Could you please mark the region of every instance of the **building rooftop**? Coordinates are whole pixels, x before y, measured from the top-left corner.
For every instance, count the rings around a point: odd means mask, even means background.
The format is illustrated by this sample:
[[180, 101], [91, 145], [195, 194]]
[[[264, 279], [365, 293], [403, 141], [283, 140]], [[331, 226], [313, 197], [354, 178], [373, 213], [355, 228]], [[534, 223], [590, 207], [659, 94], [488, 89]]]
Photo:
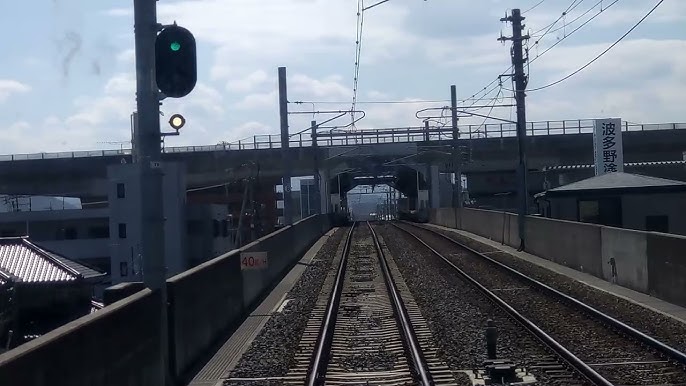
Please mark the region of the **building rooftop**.
[[8, 281], [37, 283], [42, 282], [66, 282], [103, 276], [104, 274], [39, 247], [26, 237], [0, 238], [0, 280]]
[[660, 178], [642, 175], [619, 172], [615, 172], [592, 177], [546, 191], [546, 195], [568, 194], [586, 192], [625, 191], [651, 191], [655, 192], [674, 191], [686, 191], [686, 182], [679, 181]]

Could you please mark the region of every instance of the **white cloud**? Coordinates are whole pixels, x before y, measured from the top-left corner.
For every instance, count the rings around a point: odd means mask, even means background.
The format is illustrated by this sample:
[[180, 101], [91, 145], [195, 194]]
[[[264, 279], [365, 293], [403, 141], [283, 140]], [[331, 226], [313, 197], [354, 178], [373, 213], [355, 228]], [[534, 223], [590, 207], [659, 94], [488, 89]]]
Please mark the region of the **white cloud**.
[[115, 94], [127, 94], [130, 96], [135, 94], [136, 88], [136, 80], [134, 75], [130, 73], [120, 73], [110, 78], [105, 85], [104, 89], [105, 93], [110, 95]]
[[227, 90], [235, 92], [249, 92], [262, 85], [267, 82], [270, 78], [268, 74], [263, 70], [257, 70], [249, 74], [248, 74], [241, 78], [230, 80], [227, 84]]
[[126, 49], [118, 54], [116, 58], [118, 62], [119, 62], [126, 65], [131, 65], [135, 63], [135, 49]]
[[0, 103], [6, 101], [10, 96], [14, 94], [25, 93], [31, 91], [31, 87], [25, 84], [15, 80], [7, 79], [0, 79]]
[[234, 104], [233, 107], [240, 110], [251, 110], [270, 107], [275, 108], [277, 105], [278, 100], [278, 96], [276, 90], [271, 92], [251, 94], [246, 96], [240, 101]]
[[[337, 99], [351, 97], [353, 92], [350, 87], [345, 86], [341, 83], [343, 78], [337, 75], [328, 76], [321, 80], [316, 79], [303, 74], [296, 74], [288, 79], [289, 95], [289, 100], [291, 94], [315, 97], [319, 99]], [[294, 92], [292, 94], [290, 90]]]

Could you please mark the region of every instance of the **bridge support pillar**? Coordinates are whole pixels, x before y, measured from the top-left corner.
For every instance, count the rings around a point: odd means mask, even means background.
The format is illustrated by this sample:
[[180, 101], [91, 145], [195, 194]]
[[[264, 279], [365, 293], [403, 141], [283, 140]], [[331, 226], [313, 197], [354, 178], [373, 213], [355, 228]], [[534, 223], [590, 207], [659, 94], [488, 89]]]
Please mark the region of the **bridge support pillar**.
[[332, 212], [331, 207], [330, 180], [329, 173], [325, 170], [319, 169], [318, 172], [320, 177], [319, 180], [320, 206], [321, 210], [320, 213], [325, 214]]
[[440, 182], [439, 165], [435, 164], [428, 164], [429, 200], [429, 208], [440, 208]]

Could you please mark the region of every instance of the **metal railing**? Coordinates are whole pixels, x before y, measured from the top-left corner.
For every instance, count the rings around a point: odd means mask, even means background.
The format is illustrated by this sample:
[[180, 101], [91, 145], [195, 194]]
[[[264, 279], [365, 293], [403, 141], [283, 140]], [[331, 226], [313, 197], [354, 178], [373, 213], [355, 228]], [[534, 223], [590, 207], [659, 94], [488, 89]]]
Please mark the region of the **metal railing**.
[[[433, 127], [427, 131], [423, 126], [394, 128], [350, 130], [326, 130], [317, 133], [317, 145], [325, 147], [358, 145], [439, 141], [452, 140], [452, 129]], [[277, 149], [281, 148], [280, 134], [264, 134], [242, 139], [234, 142], [215, 145], [167, 147], [163, 149], [163, 153], [183, 153], [246, 150]], [[592, 133], [594, 120], [589, 118], [579, 120], [527, 122], [527, 136], [566, 135]], [[102, 150], [0, 155], [0, 162], [8, 161], [119, 156], [128, 156], [132, 154], [132, 149], [120, 149], [118, 150]], [[506, 138], [516, 136], [516, 125], [509, 123], [496, 123], [481, 125], [463, 125], [459, 127], [460, 139]], [[641, 124], [622, 121], [622, 131], [686, 130], [686, 123], [673, 123]], [[309, 147], [313, 145], [310, 130], [290, 135], [289, 147]]]

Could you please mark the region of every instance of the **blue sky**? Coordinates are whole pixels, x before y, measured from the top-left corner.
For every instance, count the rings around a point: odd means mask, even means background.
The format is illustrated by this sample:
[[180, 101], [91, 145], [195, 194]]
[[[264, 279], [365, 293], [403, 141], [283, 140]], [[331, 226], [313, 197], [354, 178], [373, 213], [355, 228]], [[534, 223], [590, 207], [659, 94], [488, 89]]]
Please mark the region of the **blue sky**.
[[[276, 73], [278, 66], [288, 66], [290, 100], [346, 101], [341, 105], [317, 104], [316, 109], [347, 109], [352, 97], [357, 0], [162, 0], [158, 2], [158, 20], [163, 23], [177, 22], [195, 33], [198, 44], [199, 84], [189, 97], [165, 102], [162, 109], [167, 115], [181, 111], [189, 120], [182, 136], [168, 139], [168, 146], [215, 144], [257, 134], [278, 132]], [[4, 42], [5, 53], [0, 69], [0, 110], [5, 141], [0, 142], [0, 153], [103, 149], [129, 145], [104, 143], [130, 140], [129, 116], [134, 107], [134, 81], [132, 1], [53, 0], [40, 2], [17, 2], [4, 11], [3, 30], [12, 32], [12, 38]], [[432, 99], [448, 99], [450, 84], [457, 84], [460, 99], [471, 96], [509, 66], [509, 46], [495, 41], [501, 31], [508, 36], [510, 27], [498, 21], [510, 7], [529, 8], [540, 0], [482, 0], [392, 0], [365, 13], [358, 99], [362, 101]], [[686, 1], [666, 0], [650, 18], [612, 51], [582, 73], [557, 86], [527, 96], [529, 120], [571, 119], [616, 116], [635, 122], [683, 122], [686, 78]], [[618, 38], [655, 4], [652, 0], [620, 0], [576, 33], [530, 65], [530, 88], [561, 78], [582, 65]], [[360, 104], [368, 115], [358, 127], [408, 126], [421, 124], [413, 115], [418, 108], [442, 104]], [[578, 0], [576, 5], [537, 46], [530, 42], [532, 58], [612, 1]], [[525, 15], [528, 28], [535, 31], [557, 19], [573, 0], [548, 0]], [[304, 129], [313, 116], [291, 117], [291, 131]], [[511, 109], [496, 109], [494, 115], [508, 118]], [[589, 13], [574, 24], [569, 22], [589, 9]], [[312, 109], [305, 104], [291, 109]]]

